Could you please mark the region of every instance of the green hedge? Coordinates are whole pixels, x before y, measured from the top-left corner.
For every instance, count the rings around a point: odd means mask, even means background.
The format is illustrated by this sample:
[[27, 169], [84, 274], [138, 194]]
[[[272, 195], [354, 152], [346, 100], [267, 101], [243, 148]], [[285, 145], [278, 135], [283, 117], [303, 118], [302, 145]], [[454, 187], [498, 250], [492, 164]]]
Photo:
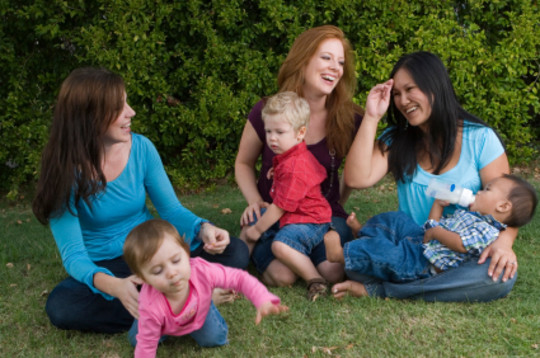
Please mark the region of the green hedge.
[[0, 130], [2, 141], [0, 149], [0, 189], [14, 199], [23, 185], [33, 183], [37, 174], [40, 152], [46, 141], [55, 98], [61, 81], [76, 67], [89, 65], [106, 67], [125, 77], [130, 104], [137, 112], [132, 129], [149, 137], [158, 147], [174, 185], [181, 190], [191, 190], [223, 178], [230, 178], [238, 143], [249, 109], [262, 96], [272, 94], [276, 89], [277, 71], [295, 37], [307, 28], [323, 24], [335, 24], [346, 32], [357, 54], [358, 103], [362, 104], [370, 87], [386, 79], [395, 61], [404, 53], [420, 50], [428, 50], [439, 54], [448, 66], [458, 94], [465, 107], [498, 129], [506, 143], [512, 164], [525, 161], [536, 155], [540, 106], [539, 91], [540, 11], [535, 0], [445, 1], [354, 0], [254, 1], [230, 0], [197, 1], [153, 0], [0, 0]]

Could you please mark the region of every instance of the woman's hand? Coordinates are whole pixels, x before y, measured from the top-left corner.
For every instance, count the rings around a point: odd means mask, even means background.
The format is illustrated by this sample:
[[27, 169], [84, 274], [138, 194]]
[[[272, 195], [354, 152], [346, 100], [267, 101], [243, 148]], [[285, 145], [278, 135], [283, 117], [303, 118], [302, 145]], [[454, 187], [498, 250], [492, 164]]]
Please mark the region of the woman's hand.
[[111, 291], [111, 295], [119, 299], [128, 312], [136, 319], [139, 319], [138, 304], [139, 293], [137, 289], [137, 285], [140, 285], [144, 282], [140, 278], [134, 275], [124, 278], [116, 278], [118, 283], [114, 285], [113, 293]]
[[139, 315], [138, 310], [138, 303], [139, 293], [137, 289], [137, 286], [143, 283], [142, 279], [134, 275], [124, 278], [115, 277], [103, 272], [97, 272], [94, 276], [94, 286], [99, 290], [120, 300], [120, 301], [126, 309], [134, 318], [138, 319]]
[[240, 220], [240, 224], [242, 227], [246, 226], [255, 221], [255, 219], [259, 219], [261, 215], [261, 209], [269, 206], [269, 203], [265, 202], [256, 202], [247, 206], [242, 215]]
[[223, 253], [223, 252], [230, 242], [229, 233], [225, 230], [217, 227], [207, 222], [206, 222], [201, 225], [199, 236], [204, 244], [203, 249], [210, 254], [219, 254]]
[[510, 247], [507, 242], [503, 241], [498, 238], [484, 250], [480, 256], [478, 264], [483, 264], [489, 256], [491, 260], [488, 270], [488, 275], [492, 277], [493, 281], [497, 281], [504, 269], [504, 273], [501, 281], [506, 282], [509, 278], [513, 278], [517, 271], [518, 264], [517, 263], [517, 257], [510, 244]]
[[383, 117], [386, 112], [388, 108], [390, 103], [391, 93], [393, 85], [393, 78], [381, 84], [378, 84], [371, 89], [369, 93], [367, 98], [366, 103], [365, 113], [366, 117], [370, 117], [375, 118], [379, 120]]

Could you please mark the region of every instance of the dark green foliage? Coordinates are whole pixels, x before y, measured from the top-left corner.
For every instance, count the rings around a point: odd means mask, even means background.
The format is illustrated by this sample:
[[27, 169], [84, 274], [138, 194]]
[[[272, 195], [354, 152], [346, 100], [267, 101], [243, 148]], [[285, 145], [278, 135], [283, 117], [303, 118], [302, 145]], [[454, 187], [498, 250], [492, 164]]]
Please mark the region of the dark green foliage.
[[539, 92], [540, 14], [536, 0], [469, 1], [309, 0], [300, 1], [266, 0], [257, 1], [225, 0], [202, 1], [128, 0], [65, 1], [61, 0], [0, 0], [0, 136], [0, 188], [14, 198], [22, 184], [32, 183], [37, 174], [40, 153], [46, 141], [55, 98], [61, 81], [76, 67], [89, 65], [109, 68], [125, 77], [130, 104], [137, 112], [132, 129], [149, 137], [158, 147], [175, 187], [189, 191], [231, 174], [238, 143], [249, 109], [261, 97], [276, 92], [276, 77], [280, 65], [296, 36], [307, 28], [323, 24], [335, 24], [346, 32], [357, 54], [358, 103], [362, 104], [371, 85], [386, 79], [395, 61], [404, 53], [420, 50], [436, 52], [448, 67], [457, 92], [465, 108], [482, 118], [499, 131], [505, 141], [512, 164], [526, 160], [536, 155], [540, 106]]

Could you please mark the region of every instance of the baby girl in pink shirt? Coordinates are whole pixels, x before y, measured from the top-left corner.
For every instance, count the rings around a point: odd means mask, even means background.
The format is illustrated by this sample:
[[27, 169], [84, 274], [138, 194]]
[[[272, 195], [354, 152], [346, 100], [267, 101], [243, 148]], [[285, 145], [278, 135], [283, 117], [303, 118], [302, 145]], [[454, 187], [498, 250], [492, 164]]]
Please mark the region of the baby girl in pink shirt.
[[255, 323], [259, 324], [263, 317], [287, 311], [288, 307], [280, 305], [280, 299], [268, 291], [264, 285], [245, 271], [227, 267], [198, 258], [189, 258], [189, 247], [180, 236], [175, 227], [166, 221], [158, 219], [153, 219], [139, 225], [127, 237], [124, 246], [124, 257], [133, 273], [140, 278], [143, 284], [139, 296], [139, 309], [138, 325], [130, 330], [130, 340], [136, 344], [135, 357], [155, 357], [160, 338], [165, 335], [179, 336], [189, 334], [202, 346], [207, 347], [223, 345], [227, 343], [228, 328], [223, 318], [212, 302], [212, 292], [214, 288], [230, 289], [243, 293], [257, 308]]

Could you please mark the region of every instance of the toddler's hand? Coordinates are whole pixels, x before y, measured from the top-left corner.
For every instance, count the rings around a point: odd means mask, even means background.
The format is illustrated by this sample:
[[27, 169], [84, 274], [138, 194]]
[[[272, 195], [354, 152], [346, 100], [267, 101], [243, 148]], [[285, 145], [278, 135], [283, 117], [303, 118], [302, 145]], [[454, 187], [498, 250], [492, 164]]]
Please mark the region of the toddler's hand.
[[433, 240], [434, 232], [435, 228], [429, 228], [424, 232], [424, 236], [423, 243], [426, 243], [432, 240]]
[[257, 309], [257, 313], [255, 321], [255, 324], [258, 325], [262, 320], [262, 318], [272, 314], [272, 315], [276, 315], [287, 311], [290, 309], [286, 306], [285, 306], [278, 304], [274, 304], [271, 302], [266, 302]]
[[450, 202], [438, 199], [437, 200], [436, 198], [434, 203], [435, 203], [440, 206], [442, 207], [446, 207], [450, 205]]

